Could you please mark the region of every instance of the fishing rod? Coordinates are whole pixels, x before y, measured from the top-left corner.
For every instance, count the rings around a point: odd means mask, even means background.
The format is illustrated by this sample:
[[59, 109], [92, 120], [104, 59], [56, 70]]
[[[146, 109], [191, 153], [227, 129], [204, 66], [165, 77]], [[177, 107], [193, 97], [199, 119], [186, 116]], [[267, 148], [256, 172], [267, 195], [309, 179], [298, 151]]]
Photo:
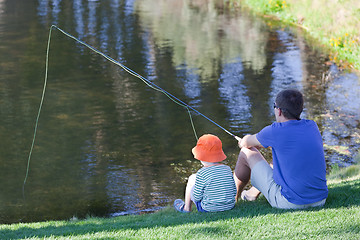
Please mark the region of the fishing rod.
[[211, 119], [194, 108], [160, 87], [129, 68], [93, 47], [72, 35], [63, 30], [55, 25], [52, 25], [50, 28], [48, 38], [46, 56], [45, 73], [43, 89], [40, 103], [35, 123], [33, 138], [28, 157], [28, 160], [26, 174], [23, 185], [23, 194], [24, 200], [24, 188], [28, 177], [30, 161], [32, 154], [35, 142], [38, 125], [40, 115], [44, 100], [47, 83], [48, 77], [49, 58], [50, 44], [52, 32], [53, 29], [56, 29], [68, 37], [83, 45], [91, 50], [96, 53], [100, 55], [109, 61], [119, 66], [124, 70], [130, 74], [138, 78], [143, 81], [146, 85], [155, 90], [161, 92], [165, 95], [171, 100], [177, 104], [187, 109], [190, 119], [191, 123], [196, 139], [198, 139], [192, 119], [190, 110], [200, 115], [220, 128], [233, 137], [237, 140], [241, 139]]

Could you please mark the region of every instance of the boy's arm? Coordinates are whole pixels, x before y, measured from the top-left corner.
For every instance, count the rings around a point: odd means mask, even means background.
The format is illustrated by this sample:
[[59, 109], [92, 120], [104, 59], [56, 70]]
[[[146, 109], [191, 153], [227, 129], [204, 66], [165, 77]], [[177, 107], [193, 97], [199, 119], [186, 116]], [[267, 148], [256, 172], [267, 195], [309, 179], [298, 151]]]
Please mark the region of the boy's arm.
[[195, 201], [197, 202], [202, 200], [203, 196], [203, 189], [204, 187], [203, 182], [201, 176], [198, 175], [201, 175], [197, 173], [194, 187], [193, 192], [193, 196]]
[[258, 148], [259, 147], [263, 147], [256, 137], [256, 134], [252, 135], [246, 135], [242, 138], [235, 138], [238, 140], [238, 144], [240, 148], [244, 147], [249, 148], [254, 147]]

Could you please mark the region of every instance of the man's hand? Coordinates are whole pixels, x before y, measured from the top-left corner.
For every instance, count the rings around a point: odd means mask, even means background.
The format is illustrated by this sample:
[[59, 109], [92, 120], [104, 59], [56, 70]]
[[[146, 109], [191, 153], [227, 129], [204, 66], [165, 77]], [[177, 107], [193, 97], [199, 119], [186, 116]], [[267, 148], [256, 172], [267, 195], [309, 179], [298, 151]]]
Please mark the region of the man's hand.
[[257, 141], [256, 135], [246, 135], [242, 138], [235, 136], [235, 139], [238, 140], [238, 145], [240, 148], [247, 147], [245, 148], [258, 147], [262, 147], [262, 146], [258, 140]]
[[239, 136], [234, 136], [236, 140], [240, 143], [242, 139], [243, 138], [237, 137]]

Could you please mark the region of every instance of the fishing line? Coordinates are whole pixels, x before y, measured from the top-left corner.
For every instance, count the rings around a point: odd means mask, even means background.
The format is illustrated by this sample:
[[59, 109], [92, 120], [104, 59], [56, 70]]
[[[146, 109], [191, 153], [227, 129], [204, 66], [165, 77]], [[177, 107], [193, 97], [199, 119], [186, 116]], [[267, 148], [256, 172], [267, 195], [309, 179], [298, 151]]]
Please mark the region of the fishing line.
[[214, 121], [203, 114], [184, 102], [168, 92], [163, 89], [144, 77], [130, 69], [124, 65], [98, 50], [68, 33], [54, 25], [52, 25], [51, 28], [55, 28], [61, 32], [65, 35], [74, 40], [85, 46], [91, 50], [102, 56], [106, 59], [115, 64], [119, 66], [127, 72], [132, 75], [138, 78], [151, 88], [160, 92], [161, 92], [174, 102], [190, 110], [190, 109], [198, 114], [202, 116], [232, 136], [235, 137], [235, 135]]
[[109, 61], [119, 66], [124, 70], [130, 74], [138, 78], [144, 82], [147, 86], [153, 89], [162, 93], [175, 103], [185, 108], [188, 112], [192, 128], [195, 136], [198, 141], [198, 137], [194, 125], [191, 114], [191, 110], [200, 115], [220, 128], [233, 137], [237, 138], [235, 135], [214, 121], [192, 107], [176, 97], [155, 84], [129, 68], [105, 54], [77, 38], [54, 25], [50, 27], [47, 46], [46, 57], [45, 71], [44, 84], [41, 99], [35, 124], [33, 137], [31, 147], [29, 152], [27, 165], [26, 174], [23, 185], [23, 196], [25, 200], [24, 191], [25, 185], [28, 177], [30, 162], [35, 142], [38, 125], [40, 115], [44, 100], [47, 82], [48, 78], [49, 54], [52, 29], [56, 29], [68, 37], [83, 45], [91, 50], [96, 53], [100, 55]]
[[23, 199], [25, 199], [25, 193], [24, 193], [26, 181], [27, 181], [29, 171], [30, 161], [32, 154], [35, 142], [38, 125], [39, 120], [41, 111], [43, 104], [45, 93], [47, 83], [48, 71], [48, 65], [49, 53], [50, 43], [52, 28], [51, 26], [49, 33], [47, 46], [45, 66], [45, 75], [44, 82], [41, 99], [37, 115], [35, 123], [34, 132], [32, 142], [29, 153], [28, 158], [27, 166], [26, 170], [26, 174], [24, 179], [22, 191], [23, 195]]

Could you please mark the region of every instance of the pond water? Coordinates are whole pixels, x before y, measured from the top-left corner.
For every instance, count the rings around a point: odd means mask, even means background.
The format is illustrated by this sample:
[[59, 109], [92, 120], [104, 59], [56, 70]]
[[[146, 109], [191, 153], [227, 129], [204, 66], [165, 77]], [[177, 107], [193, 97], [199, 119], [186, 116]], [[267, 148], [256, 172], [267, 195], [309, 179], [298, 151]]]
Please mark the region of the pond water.
[[[339, 71], [337, 67], [327, 63], [327, 56], [310, 47], [299, 30], [285, 28], [246, 13], [229, 11], [222, 5], [223, 1], [110, 0], [0, 0], [0, 142], [0, 223], [25, 222], [61, 219], [82, 218], [88, 216], [116, 216], [126, 214], [150, 212], [172, 204], [174, 199], [183, 197], [187, 177], [201, 166], [192, 156], [191, 149], [196, 143], [188, 112], [161, 93], [150, 88], [137, 78], [55, 29], [52, 34], [49, 58], [48, 81], [34, 148], [29, 166], [29, 174], [23, 189], [32, 138], [44, 82], [46, 49], [50, 25], [55, 25], [123, 64], [188, 104], [227, 130], [239, 136], [257, 131], [274, 121], [272, 105], [275, 96], [280, 90], [291, 87], [301, 90], [305, 96], [305, 110], [302, 117], [316, 120], [323, 136], [329, 172], [333, 164], [344, 166], [352, 164], [360, 142], [360, 80], [355, 73]], [[207, 133], [216, 134], [222, 139], [228, 165], [234, 167], [238, 151], [236, 142], [227, 132], [193, 111], [191, 115], [198, 136]]]

